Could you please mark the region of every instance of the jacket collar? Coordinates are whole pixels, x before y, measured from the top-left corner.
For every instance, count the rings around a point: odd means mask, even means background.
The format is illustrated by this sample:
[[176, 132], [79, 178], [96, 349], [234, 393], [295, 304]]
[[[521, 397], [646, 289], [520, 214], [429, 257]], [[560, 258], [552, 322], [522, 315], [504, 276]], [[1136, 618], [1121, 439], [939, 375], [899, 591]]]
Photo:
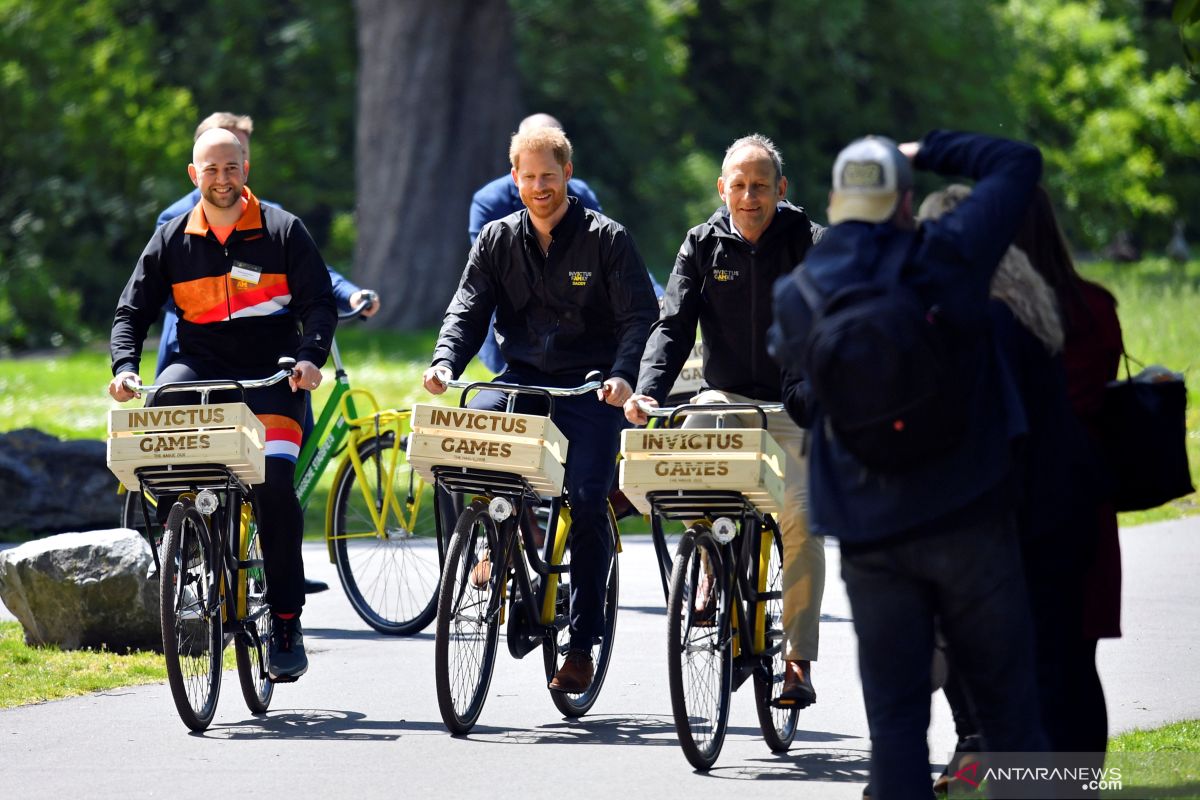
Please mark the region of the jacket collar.
[[[551, 231], [551, 240], [560, 242], [560, 247], [567, 242], [582, 225], [584, 218], [584, 208], [578, 198], [569, 196], [567, 200], [568, 206], [567, 212]], [[537, 242], [537, 233], [529, 217], [528, 208], [522, 210], [521, 219], [521, 224], [523, 235]]]
[[762, 247], [769, 245], [772, 241], [788, 232], [797, 224], [809, 224], [803, 209], [786, 201], [780, 201], [777, 205], [776, 213], [756, 245], [752, 245], [735, 230], [727, 206], [722, 205], [714, 211], [707, 223], [717, 236], [734, 239], [749, 246]]
[[[235, 231], [257, 231], [263, 228], [261, 205], [248, 186], [244, 186], [241, 197], [248, 201], [240, 219], [235, 226]], [[184, 233], [205, 236], [209, 233], [210, 227], [203, 210], [203, 203], [198, 201], [190, 213]]]

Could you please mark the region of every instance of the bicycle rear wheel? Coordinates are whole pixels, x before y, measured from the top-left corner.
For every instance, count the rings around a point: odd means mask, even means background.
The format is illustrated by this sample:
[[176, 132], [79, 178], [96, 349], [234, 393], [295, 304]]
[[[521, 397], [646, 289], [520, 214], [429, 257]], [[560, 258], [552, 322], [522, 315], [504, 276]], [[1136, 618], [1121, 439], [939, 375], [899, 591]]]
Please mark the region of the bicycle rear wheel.
[[685, 756], [697, 770], [708, 770], [715, 762], [722, 747], [727, 728], [732, 683], [731, 596], [717, 544], [707, 528], [691, 528], [681, 539], [673, 568], [668, 606], [668, 678], [675, 728]]
[[187, 727], [195, 731], [204, 731], [213, 720], [220, 689], [223, 645], [218, 570], [214, 564], [208, 527], [204, 517], [191, 503], [176, 503], [168, 516], [165, 548], [160, 579], [160, 610], [164, 653], [169, 685], [178, 714]]
[[[334, 557], [341, 583], [356, 613], [375, 630], [388, 635], [411, 635], [424, 629], [435, 616], [440, 568], [432, 491], [409, 466], [402, 450], [393, 449], [394, 433], [362, 441], [357, 452], [364, 466], [361, 477], [348, 459], [335, 479], [332, 495], [332, 528]], [[381, 514], [389, 487], [393, 497], [379, 531], [371, 513]]]
[[[760, 591], [767, 593], [755, 613], [756, 624], [762, 624], [764, 631], [764, 649], [770, 656], [765, 673], [756, 671], [754, 677], [756, 709], [764, 739], [772, 752], [782, 752], [789, 749], [796, 733], [799, 709], [774, 707], [771, 703], [781, 692], [786, 668], [783, 623], [783, 546], [781, 533], [776, 528], [760, 527], [759, 546], [759, 557], [754, 584], [763, 587]], [[763, 571], [765, 561], [765, 577]]]
[[448, 549], [438, 598], [435, 643], [435, 676], [438, 707], [444, 722], [452, 734], [465, 734], [473, 727], [483, 708], [492, 675], [497, 649], [501, 605], [500, 588], [506, 579], [506, 570], [489, 560], [496, 552], [496, 530], [484, 501], [477, 500], [464, 510], [458, 521]]
[[[594, 676], [591, 686], [585, 692], [575, 695], [551, 690], [550, 695], [557, 709], [565, 716], [575, 718], [586, 714], [594, 704], [600, 693], [612, 656], [618, 607], [619, 583], [619, 560], [616, 550], [616, 535], [615, 520], [609, 515], [609, 533], [613, 555], [609, 566], [604, 603], [604, 627], [595, 657]], [[569, 618], [570, 587], [567, 573], [563, 573], [558, 581], [555, 614], [561, 623], [555, 640], [547, 638], [543, 642], [543, 656], [547, 681], [551, 680], [560, 666], [559, 659], [565, 656], [569, 649], [570, 627], [565, 623]], [[570, 563], [569, 544], [564, 563]]]
[[244, 615], [244, 628], [237, 633], [234, 642], [236, 661], [240, 687], [248, 709], [254, 714], [266, 714], [273, 695], [274, 683], [269, 679], [265, 658], [272, 630], [272, 617], [266, 602], [267, 587], [265, 571], [261, 563], [263, 556], [256, 522], [252, 515], [245, 514], [239, 530], [245, 544], [238, 550], [244, 560], [260, 563], [239, 571], [239, 592], [238, 605]]

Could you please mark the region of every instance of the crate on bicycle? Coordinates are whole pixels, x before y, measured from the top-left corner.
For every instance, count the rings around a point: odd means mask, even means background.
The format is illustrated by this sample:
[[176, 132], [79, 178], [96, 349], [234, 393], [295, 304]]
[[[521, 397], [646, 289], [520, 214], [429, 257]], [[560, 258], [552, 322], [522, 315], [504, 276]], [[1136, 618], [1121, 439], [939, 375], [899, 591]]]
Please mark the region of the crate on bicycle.
[[440, 466], [485, 470], [520, 475], [542, 497], [555, 497], [562, 493], [568, 441], [550, 418], [545, 416], [481, 410], [418, 403], [412, 410], [412, 433], [409, 438], [407, 456], [410, 464], [427, 482], [434, 482], [433, 467]]
[[127, 489], [136, 489], [141, 486], [134, 470], [142, 467], [179, 466], [198, 464], [225, 464], [246, 484], [259, 484], [265, 480], [265, 427], [244, 402], [206, 405], [168, 406], [110, 410], [109, 417], [107, 452], [108, 467]]
[[710, 490], [739, 492], [763, 513], [778, 513], [783, 506], [785, 461], [783, 451], [768, 432], [761, 428], [686, 428], [682, 429], [630, 429], [623, 432], [620, 471], [620, 488], [633, 505], [645, 514], [651, 511], [647, 493], [663, 491], [697, 491]]

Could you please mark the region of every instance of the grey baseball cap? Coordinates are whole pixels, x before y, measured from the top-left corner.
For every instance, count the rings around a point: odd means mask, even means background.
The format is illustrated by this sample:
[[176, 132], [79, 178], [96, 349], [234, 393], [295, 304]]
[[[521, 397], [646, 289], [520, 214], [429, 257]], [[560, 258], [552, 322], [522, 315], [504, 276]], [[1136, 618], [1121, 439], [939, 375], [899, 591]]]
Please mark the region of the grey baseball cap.
[[895, 213], [900, 197], [913, 186], [911, 165], [892, 139], [880, 136], [867, 136], [854, 141], [840, 152], [833, 167], [832, 184], [828, 217], [830, 225], [847, 221], [886, 222]]

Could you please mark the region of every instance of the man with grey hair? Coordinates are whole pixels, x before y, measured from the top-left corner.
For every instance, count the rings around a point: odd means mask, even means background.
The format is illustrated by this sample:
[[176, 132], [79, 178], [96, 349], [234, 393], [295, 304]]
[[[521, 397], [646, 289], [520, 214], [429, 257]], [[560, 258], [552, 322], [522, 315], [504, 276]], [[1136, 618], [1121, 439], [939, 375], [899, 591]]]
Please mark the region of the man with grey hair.
[[[780, 402], [782, 375], [767, 351], [767, 331], [771, 321], [771, 293], [774, 282], [801, 261], [822, 229], [811, 222], [802, 209], [786, 201], [787, 182], [778, 150], [770, 139], [757, 133], [735, 140], [725, 153], [716, 189], [724, 204], [705, 223], [688, 231], [670, 276], [660, 317], [653, 327], [640, 366], [637, 394], [625, 404], [626, 419], [638, 425], [648, 421], [638, 402], [655, 405], [664, 401], [694, 345], [698, 323], [705, 343], [704, 390], [692, 400], [698, 403]], [[802, 708], [817, 700], [811, 677], [811, 663], [817, 659], [819, 622], [825, 575], [824, 540], [809, 534], [806, 518], [805, 433], [784, 414], [770, 416], [767, 427], [786, 453], [786, 502], [779, 520], [783, 539], [783, 621], [787, 667], [778, 703]], [[703, 417], [691, 416], [688, 424], [706, 424]], [[758, 425], [748, 416], [740, 425]]]

